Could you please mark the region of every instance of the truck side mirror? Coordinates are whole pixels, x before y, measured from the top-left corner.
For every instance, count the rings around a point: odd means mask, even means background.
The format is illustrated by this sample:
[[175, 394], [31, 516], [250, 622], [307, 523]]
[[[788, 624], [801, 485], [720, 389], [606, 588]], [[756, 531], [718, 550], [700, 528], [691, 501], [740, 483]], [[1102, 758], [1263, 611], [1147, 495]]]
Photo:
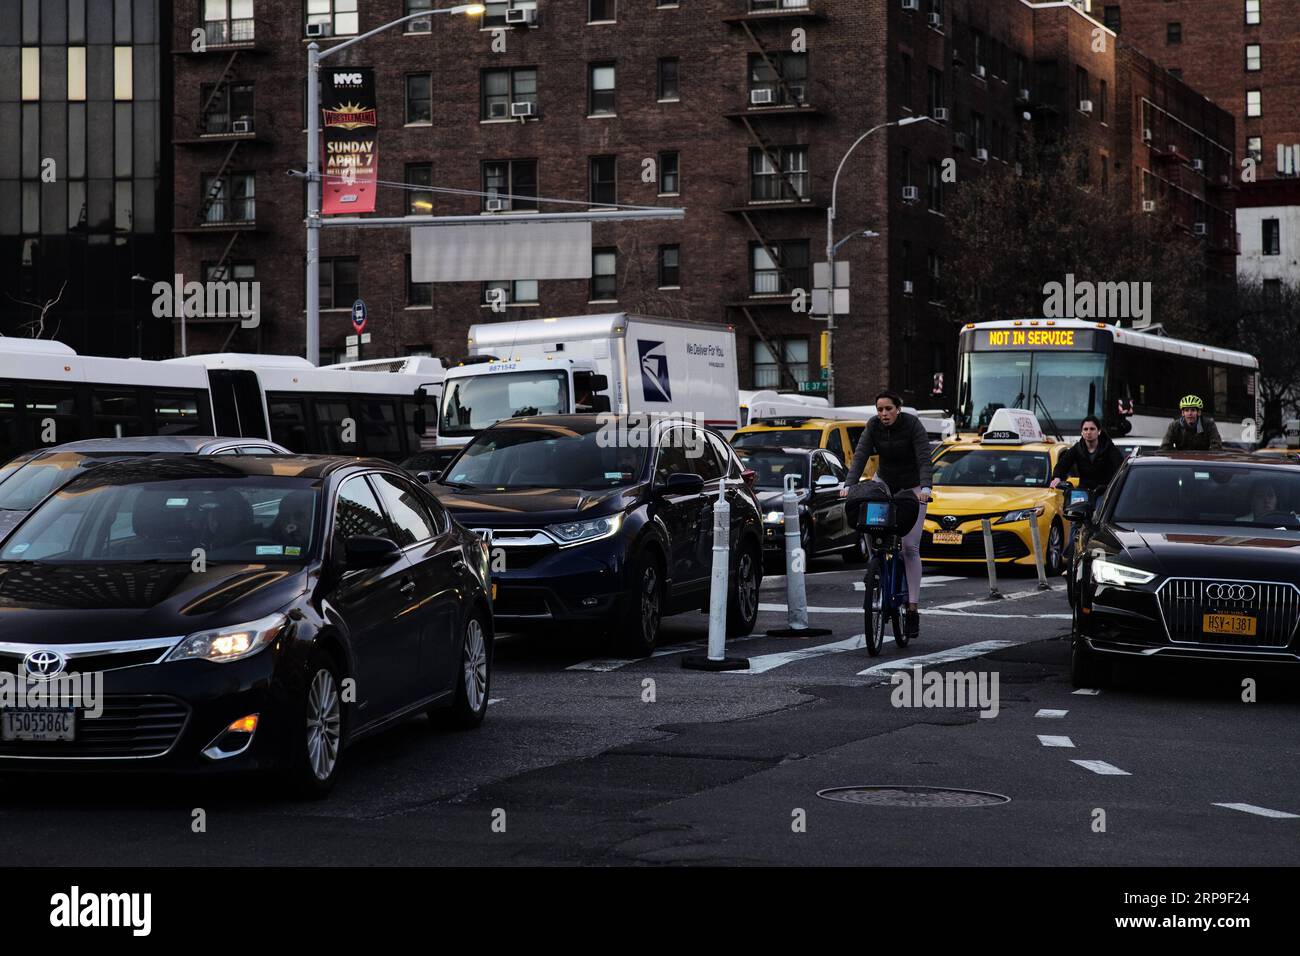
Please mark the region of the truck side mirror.
[[596, 413], [607, 413], [611, 411], [611, 403], [610, 398], [606, 395], [593, 395], [589, 401], [591, 412]]
[[575, 389], [580, 392], [585, 391], [595, 393], [607, 390], [609, 386], [608, 377], [604, 374], [583, 371], [575, 373], [574, 378]]

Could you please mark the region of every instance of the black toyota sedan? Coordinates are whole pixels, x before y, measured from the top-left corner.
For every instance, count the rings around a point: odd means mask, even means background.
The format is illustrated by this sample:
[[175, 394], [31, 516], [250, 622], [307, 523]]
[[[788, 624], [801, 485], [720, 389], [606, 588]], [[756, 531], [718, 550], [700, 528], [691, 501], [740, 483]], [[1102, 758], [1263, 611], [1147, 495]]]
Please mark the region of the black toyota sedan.
[[785, 535], [784, 488], [787, 477], [792, 476], [799, 509], [800, 546], [809, 558], [835, 554], [843, 555], [846, 562], [856, 562], [866, 557], [865, 537], [850, 525], [845, 514], [845, 501], [838, 495], [846, 476], [846, 471], [836, 455], [824, 449], [753, 446], [735, 449], [742, 464], [755, 473], [755, 487], [763, 517], [765, 559], [773, 565], [783, 563], [786, 550]]
[[730, 509], [729, 635], [750, 634], [757, 620], [762, 548], [760, 512], [746, 473], [726, 442], [716, 433], [687, 422], [600, 414], [525, 417], [504, 421], [478, 434], [431, 488], [459, 521], [490, 538], [497, 624], [502, 630], [563, 625], [604, 632], [627, 653], [644, 656], [655, 649], [662, 616], [709, 607], [714, 505], [725, 492]]
[[0, 769], [264, 770], [276, 772], [306, 796], [322, 795], [334, 784], [346, 745], [423, 710], [436, 722], [474, 727], [486, 713], [493, 639], [487, 550], [417, 482], [390, 464], [374, 460], [325, 456], [245, 457], [157, 457], [102, 464], [70, 482], [33, 510], [0, 547], [0, 672], [49, 681], [62, 674], [102, 674], [102, 708], [67, 708], [42, 715], [0, 707]]
[[1300, 662], [1300, 574], [1300, 465], [1243, 454], [1184, 452], [1129, 458], [1092, 512], [1085, 503], [1068, 507], [1066, 517], [1082, 526], [1073, 563], [1071, 677], [1076, 686], [1099, 686], [1109, 679], [1111, 662], [1122, 657]]

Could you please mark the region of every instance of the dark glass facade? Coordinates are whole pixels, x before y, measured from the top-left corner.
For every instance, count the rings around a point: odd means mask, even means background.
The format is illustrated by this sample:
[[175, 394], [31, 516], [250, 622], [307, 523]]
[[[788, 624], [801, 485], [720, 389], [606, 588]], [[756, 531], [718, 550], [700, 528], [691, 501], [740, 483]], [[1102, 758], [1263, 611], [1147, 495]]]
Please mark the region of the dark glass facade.
[[170, 33], [170, 4], [157, 0], [0, 0], [0, 175], [0, 333], [27, 336], [41, 311], [14, 299], [40, 305], [59, 298], [46, 314], [44, 337], [62, 340], [83, 354], [162, 357], [171, 353], [170, 322], [152, 317], [152, 283], [171, 279], [172, 167], [167, 53], [164, 44]]

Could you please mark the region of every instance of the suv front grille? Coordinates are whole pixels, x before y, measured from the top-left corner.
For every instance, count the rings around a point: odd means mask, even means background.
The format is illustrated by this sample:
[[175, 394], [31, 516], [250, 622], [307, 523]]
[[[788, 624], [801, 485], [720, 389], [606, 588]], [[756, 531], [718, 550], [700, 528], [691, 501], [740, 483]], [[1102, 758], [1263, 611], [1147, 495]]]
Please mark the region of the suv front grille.
[[[1300, 591], [1291, 584], [1276, 582], [1220, 581], [1209, 579], [1191, 579], [1173, 578], [1162, 584], [1158, 592], [1161, 612], [1171, 641], [1216, 645], [1284, 648], [1290, 643], [1300, 619]], [[1204, 615], [1213, 613], [1249, 615], [1256, 620], [1256, 635], [1205, 634], [1203, 630]], [[1227, 597], [1207, 594], [1211, 587], [1226, 591]], [[1231, 591], [1232, 588], [1253, 589], [1253, 593]]]

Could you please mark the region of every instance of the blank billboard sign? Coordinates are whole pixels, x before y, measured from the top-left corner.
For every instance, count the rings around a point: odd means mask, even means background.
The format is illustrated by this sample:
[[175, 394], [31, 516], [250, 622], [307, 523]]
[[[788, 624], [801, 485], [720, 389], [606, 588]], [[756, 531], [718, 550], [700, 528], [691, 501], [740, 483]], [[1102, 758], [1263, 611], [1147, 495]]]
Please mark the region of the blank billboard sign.
[[590, 279], [592, 275], [591, 222], [541, 222], [535, 223], [471, 224], [411, 228], [412, 282], [437, 282], [493, 281], [519, 279]]

